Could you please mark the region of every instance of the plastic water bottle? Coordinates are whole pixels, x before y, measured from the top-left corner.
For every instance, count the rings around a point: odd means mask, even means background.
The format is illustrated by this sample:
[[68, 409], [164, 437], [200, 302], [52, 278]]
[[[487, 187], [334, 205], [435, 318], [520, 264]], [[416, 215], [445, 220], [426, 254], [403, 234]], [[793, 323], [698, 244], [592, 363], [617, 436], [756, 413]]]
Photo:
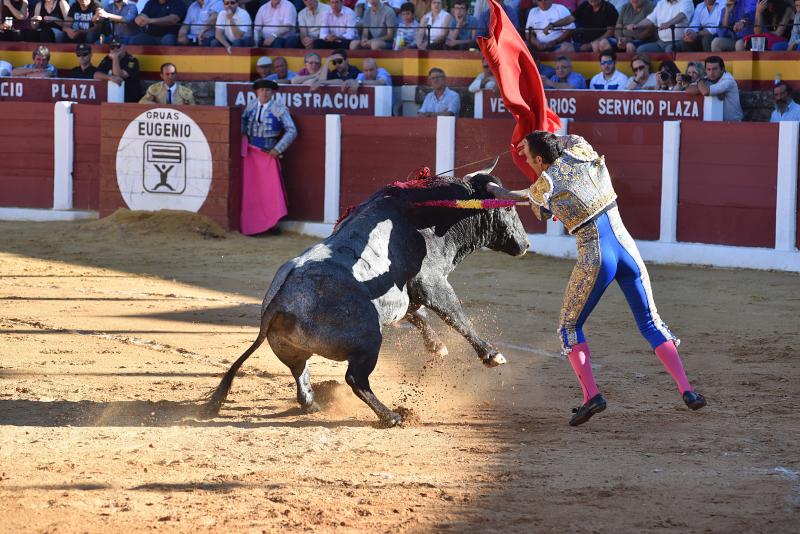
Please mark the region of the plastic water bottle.
[[781, 73], [776, 73], [774, 80], [774, 85], [775, 85], [779, 84], [782, 80]]
[[394, 49], [397, 50], [402, 50], [405, 46], [405, 41], [403, 33], [399, 32], [396, 40]]

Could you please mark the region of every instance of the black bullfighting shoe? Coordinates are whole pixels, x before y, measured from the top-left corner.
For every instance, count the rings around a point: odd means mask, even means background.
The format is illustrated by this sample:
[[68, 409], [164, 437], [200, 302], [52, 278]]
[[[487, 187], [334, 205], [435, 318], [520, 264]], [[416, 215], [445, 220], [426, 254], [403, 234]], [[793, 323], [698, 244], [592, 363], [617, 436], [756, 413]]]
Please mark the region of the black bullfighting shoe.
[[599, 413], [605, 410], [607, 405], [606, 401], [602, 395], [598, 393], [583, 405], [573, 410], [574, 415], [571, 418], [569, 422], [570, 426], [578, 426], [588, 421], [594, 414]]
[[706, 405], [706, 401], [704, 397], [700, 394], [694, 391], [685, 391], [682, 396], [683, 400], [687, 406], [692, 410], [697, 410], [702, 408]]

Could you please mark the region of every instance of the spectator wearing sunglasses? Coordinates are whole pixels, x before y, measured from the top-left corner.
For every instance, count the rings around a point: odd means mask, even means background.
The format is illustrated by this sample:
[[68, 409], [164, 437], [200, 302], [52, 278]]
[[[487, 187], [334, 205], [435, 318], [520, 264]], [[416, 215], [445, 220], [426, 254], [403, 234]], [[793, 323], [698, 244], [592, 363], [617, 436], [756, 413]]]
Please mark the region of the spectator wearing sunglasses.
[[624, 74], [616, 69], [616, 55], [614, 51], [608, 50], [600, 53], [599, 60], [601, 71], [592, 78], [590, 82], [589, 88], [597, 90], [623, 90], [627, 85], [628, 81], [628, 77]]
[[76, 54], [79, 64], [69, 71], [69, 78], [82, 79], [94, 79], [94, 75], [97, 69], [92, 64], [92, 51], [90, 45], [84, 43], [76, 45]]
[[634, 74], [629, 78], [626, 87], [627, 90], [655, 90], [657, 85], [657, 79], [656, 74], [651, 73], [651, 61], [646, 55], [638, 54], [633, 57], [630, 64]]
[[[327, 82], [328, 85], [338, 85], [348, 80], [356, 80], [361, 71], [348, 63], [347, 53], [343, 48], [332, 52], [330, 56], [326, 59], [326, 63], [321, 70], [323, 83]], [[332, 68], [330, 71], [328, 68], [329, 64]]]
[[212, 42], [212, 46], [224, 46], [228, 54], [232, 54], [232, 47], [247, 47], [252, 46], [253, 42], [251, 32], [251, 28], [252, 20], [248, 12], [239, 6], [238, 0], [224, 0], [224, 10], [218, 13], [216, 23], [215, 38]]
[[214, 38], [218, 13], [222, 12], [224, 7], [221, 0], [195, 0], [188, 8], [177, 38], [179, 44], [186, 45], [209, 46]]
[[108, 55], [100, 62], [94, 75], [95, 80], [111, 81], [118, 85], [124, 84], [125, 102], [138, 102], [142, 95], [140, 76], [140, 68], [138, 59], [127, 53], [126, 46], [119, 38], [112, 38]]

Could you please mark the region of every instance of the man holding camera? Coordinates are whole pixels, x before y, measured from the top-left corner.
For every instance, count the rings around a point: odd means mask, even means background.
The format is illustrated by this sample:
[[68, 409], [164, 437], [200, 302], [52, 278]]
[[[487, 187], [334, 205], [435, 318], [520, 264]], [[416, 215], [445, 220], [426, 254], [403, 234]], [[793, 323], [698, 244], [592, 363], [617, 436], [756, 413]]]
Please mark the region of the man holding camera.
[[737, 83], [730, 73], [725, 70], [724, 62], [720, 56], [710, 56], [705, 59], [705, 68], [706, 78], [699, 80], [696, 85], [692, 85], [687, 88], [687, 94], [701, 94], [705, 96], [714, 96], [723, 101], [723, 121], [742, 121], [743, 113], [740, 102]]

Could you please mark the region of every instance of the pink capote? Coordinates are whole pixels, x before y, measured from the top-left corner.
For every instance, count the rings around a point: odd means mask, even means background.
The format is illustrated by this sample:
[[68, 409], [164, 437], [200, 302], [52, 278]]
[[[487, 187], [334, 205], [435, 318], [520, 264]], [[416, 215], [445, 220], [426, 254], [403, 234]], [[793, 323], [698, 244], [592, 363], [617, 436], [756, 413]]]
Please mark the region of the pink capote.
[[243, 158], [243, 175], [240, 226], [241, 233], [247, 235], [255, 235], [269, 230], [277, 225], [278, 221], [288, 213], [285, 192], [283, 187], [279, 164], [277, 159], [255, 147], [250, 146], [246, 137], [242, 137], [241, 154]]

